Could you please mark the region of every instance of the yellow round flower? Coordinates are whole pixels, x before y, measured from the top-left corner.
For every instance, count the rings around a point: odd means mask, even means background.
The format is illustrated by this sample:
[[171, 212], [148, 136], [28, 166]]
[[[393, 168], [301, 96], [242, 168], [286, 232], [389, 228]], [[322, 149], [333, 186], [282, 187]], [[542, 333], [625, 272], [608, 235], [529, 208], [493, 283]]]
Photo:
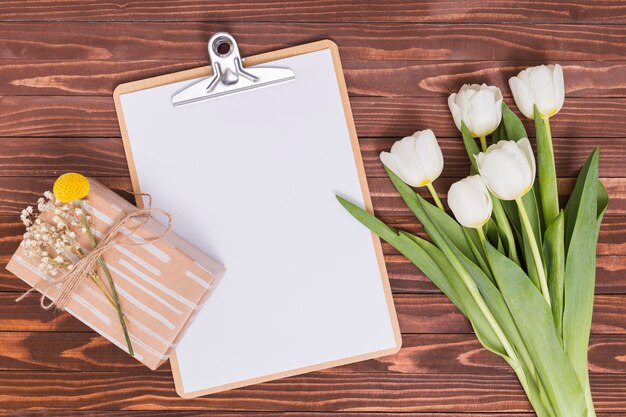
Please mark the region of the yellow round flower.
[[89, 192], [89, 182], [87, 178], [81, 174], [75, 173], [67, 173], [60, 176], [55, 182], [53, 188], [53, 194], [61, 203], [68, 203], [86, 197]]

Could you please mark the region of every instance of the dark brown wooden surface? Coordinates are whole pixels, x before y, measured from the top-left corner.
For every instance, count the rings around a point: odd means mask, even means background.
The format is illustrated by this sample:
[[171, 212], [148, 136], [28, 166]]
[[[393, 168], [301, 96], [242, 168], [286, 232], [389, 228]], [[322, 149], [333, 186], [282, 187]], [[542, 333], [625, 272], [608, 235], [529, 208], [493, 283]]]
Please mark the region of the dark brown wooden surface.
[[54, 177], [70, 169], [94, 176], [118, 191], [131, 187], [111, 95], [116, 84], [206, 64], [206, 41], [213, 32], [227, 29], [237, 37], [244, 56], [330, 37], [339, 45], [375, 210], [393, 226], [423, 234], [386, 179], [377, 155], [400, 137], [431, 127], [439, 137], [447, 162], [438, 186], [442, 194], [454, 180], [467, 174], [467, 162], [460, 139], [447, 110], [446, 97], [466, 82], [497, 83], [513, 107], [506, 79], [530, 64], [560, 62], [564, 67], [567, 97], [564, 108], [552, 121], [561, 191], [565, 199], [582, 162], [595, 145], [601, 147], [601, 175], [612, 199], [600, 237], [595, 308], [590, 350], [591, 381], [599, 417], [626, 416], [626, 87], [626, 2], [619, 0], [590, 1], [548, 0], [513, 2], [494, 0], [285, 1], [125, 0], [101, 1], [57, 0], [0, 1], [0, 285], [0, 416], [159, 417], [171, 416], [333, 417], [531, 417], [523, 392], [505, 363], [480, 347], [466, 321], [422, 274], [387, 244], [383, 246], [403, 335], [403, 349], [395, 355], [192, 400], [177, 398], [168, 364], [151, 373], [69, 315], [40, 310], [35, 297], [17, 305], [13, 300], [27, 286], [3, 268], [23, 234], [17, 213], [52, 185]]

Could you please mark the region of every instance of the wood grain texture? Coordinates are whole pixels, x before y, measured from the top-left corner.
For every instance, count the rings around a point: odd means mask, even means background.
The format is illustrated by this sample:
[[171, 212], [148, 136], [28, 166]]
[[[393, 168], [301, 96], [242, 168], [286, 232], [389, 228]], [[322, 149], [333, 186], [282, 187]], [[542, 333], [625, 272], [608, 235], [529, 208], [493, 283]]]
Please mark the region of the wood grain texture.
[[[388, 0], [360, 1], [233, 0], [228, 2], [189, 0], [85, 0], [0, 0], [0, 391], [0, 416], [75, 417], [207, 417], [211, 416], [290, 417], [533, 417], [528, 404], [510, 369], [480, 346], [466, 321], [424, 275], [386, 243], [383, 248], [404, 336], [404, 348], [399, 354], [190, 401], [177, 398], [167, 364], [152, 374], [68, 314], [42, 311], [34, 296], [17, 305], [13, 300], [26, 286], [4, 268], [23, 232], [16, 213], [50, 187], [55, 176], [70, 169], [95, 176], [118, 191], [131, 188], [110, 92], [119, 83], [207, 64], [206, 41], [216, 31], [227, 30], [237, 37], [244, 57], [328, 37], [339, 44], [375, 209], [391, 226], [424, 235], [383, 173], [378, 154], [399, 138], [429, 127], [436, 132], [446, 157], [446, 168], [437, 186], [443, 195], [453, 180], [467, 174], [466, 157], [445, 102], [448, 94], [467, 82], [485, 82], [499, 85], [512, 106], [507, 78], [530, 64], [557, 62], [564, 64], [567, 96], [564, 108], [552, 121], [559, 177], [565, 194], [585, 157], [595, 145], [601, 146], [601, 175], [613, 199], [600, 235], [595, 309], [590, 354], [592, 385], [600, 417], [626, 416], [626, 164], [626, 3], [620, 0], [574, 2], [567, 0], [512, 2], [497, 0]], [[534, 129], [524, 120], [531, 137]]]
[[[415, 97], [447, 97], [450, 93], [455, 92], [465, 83], [485, 83], [499, 86], [506, 97], [510, 97], [508, 79], [530, 65], [538, 65], [546, 61], [451, 61], [361, 60], [349, 61], [343, 60], [343, 66], [349, 93], [354, 96]], [[28, 60], [0, 59], [0, 95], [99, 95], [110, 96], [116, 86], [120, 84], [207, 65], [209, 61], [205, 58], [200, 60], [172, 60], [152, 59], [116, 60]], [[568, 97], [626, 97], [626, 63], [619, 61], [606, 62], [596, 61], [561, 61], [566, 82], [565, 89]]]
[[[250, 417], [320, 417], [320, 413], [314, 412], [234, 412], [212, 411], [194, 411], [176, 410], [174, 416], [179, 417], [239, 417], [243, 416]], [[71, 410], [71, 415], [75, 417], [157, 417], [173, 416], [172, 411], [160, 410], [138, 411], [134, 410], [112, 411], [91, 411]], [[407, 417], [407, 413], [397, 412], [332, 412], [332, 416], [337, 417]], [[21, 410], [19, 416], [24, 417], [67, 417], [67, 411], [50, 410], [42, 411], [25, 411]], [[463, 413], [461, 417], [533, 417], [534, 413], [527, 412], [521, 413]], [[412, 412], [410, 417], [460, 417], [458, 413], [420, 412]], [[599, 412], [598, 417], [620, 417], [619, 414]], [[14, 412], [0, 412], [0, 417], [16, 417]]]
[[[424, 333], [472, 333], [471, 326], [449, 300], [441, 294], [394, 294], [394, 300], [403, 334]], [[15, 299], [19, 294], [11, 293], [0, 293], [0, 331], [57, 332], [91, 332], [89, 328], [67, 313], [45, 310], [41, 309], [38, 296], [34, 295], [16, 304]], [[622, 320], [626, 312], [626, 295], [596, 295], [592, 332], [596, 334], [626, 334], [626, 321]]]
[[[234, 412], [212, 411], [194, 411], [176, 410], [174, 415], [177, 417], [239, 417], [243, 416], [252, 417], [319, 417], [321, 413], [313, 412]], [[71, 415], [76, 417], [157, 417], [172, 416], [172, 411], [162, 410], [138, 411], [131, 410], [115, 411], [91, 411], [71, 410]], [[407, 413], [397, 412], [333, 412], [331, 416], [338, 417], [407, 417]], [[19, 416], [24, 417], [67, 417], [66, 411], [51, 410], [41, 411], [25, 411], [21, 410]], [[527, 412], [521, 413], [463, 413], [461, 417], [529, 417], [534, 416], [534, 413]], [[453, 413], [425, 412], [410, 413], [410, 417], [458, 417], [460, 414]], [[0, 412], [0, 417], [14, 417], [17, 415], [12, 412]], [[613, 413], [601, 413], [597, 416], [604, 417], [621, 417]]]
[[88, 60], [166, 60], [174, 62], [180, 60], [206, 61], [208, 57], [206, 49], [207, 41], [212, 34], [225, 29], [235, 37], [242, 55], [248, 56], [323, 39], [331, 39], [338, 44], [343, 61], [358, 60], [455, 60], [483, 60], [518, 61], [551, 59], [556, 61], [589, 60], [618, 61], [626, 59], [626, 46], [623, 41], [626, 31], [624, 26], [578, 24], [574, 25], [542, 24], [530, 26], [525, 24], [438, 24], [422, 25], [395, 23], [338, 23], [234, 22], [224, 23], [174, 22], [151, 23], [113, 22], [68, 23], [62, 22], [39, 22], [26, 25], [20, 22], [0, 22], [0, 59], [30, 60], [39, 59]]
[[[54, 177], [68, 170], [77, 171], [89, 176], [129, 176], [121, 138], [112, 137], [94, 138], [14, 137], [0, 138], [0, 176], [49, 177]], [[596, 146], [600, 147], [600, 176], [607, 178], [624, 176], [624, 161], [626, 157], [626, 138], [558, 138], [553, 139], [556, 155], [557, 173], [559, 177], [575, 177], [588, 156]], [[468, 157], [460, 138], [442, 138], [438, 142], [446, 158], [442, 176], [454, 178], [467, 176], [468, 168]], [[368, 178], [387, 177], [379, 158], [380, 152], [389, 150], [396, 138], [361, 138], [360, 145]]]
[[[112, 97], [84, 96], [0, 96], [0, 137], [119, 137], [120, 133]], [[439, 138], [461, 137], [451, 118], [445, 98], [354, 97], [350, 99], [359, 138], [384, 137], [400, 138], [422, 129], [431, 128]], [[626, 98], [568, 98], [562, 110], [552, 120], [552, 130], [554, 138], [626, 138]], [[524, 119], [527, 132], [535, 132], [532, 123]]]
[[[275, 381], [195, 399], [180, 399], [173, 390], [171, 375], [161, 372], [138, 374], [123, 372], [87, 372], [3, 371], [0, 380], [0, 389], [12, 396], [0, 396], [0, 407], [10, 410], [33, 409], [57, 409], [108, 410], [129, 409], [152, 410], [195, 410], [270, 411], [274, 412], [293, 411], [325, 413], [355, 411], [418, 412], [457, 412], [461, 408], [466, 412], [529, 412], [530, 408], [523, 391], [512, 374], [459, 375], [362, 373], [357, 372], [341, 375], [319, 372]], [[626, 374], [592, 374], [590, 379], [596, 407], [601, 412], [626, 412]]]
[[[100, 336], [93, 332], [2, 332], [0, 336], [0, 344], [3, 349], [0, 359], [0, 371], [60, 371], [96, 372], [121, 371], [132, 373], [148, 373], [146, 368]], [[360, 372], [365, 373], [413, 374], [449, 374], [478, 375], [498, 373], [511, 373], [512, 371], [503, 360], [484, 349], [473, 334], [406, 334], [403, 340], [403, 349], [398, 354], [320, 371], [332, 375]], [[623, 353], [626, 348], [626, 335], [609, 335], [599, 334], [592, 336], [590, 344], [590, 372], [601, 374], [626, 374], [626, 360]], [[167, 362], [159, 368], [156, 372], [172, 372]]]
[[[111, 411], [91, 411], [71, 410], [71, 416], [76, 417], [163, 417], [175, 415], [177, 417], [239, 417], [243, 416], [250, 417], [320, 417], [320, 413], [314, 412], [233, 412], [213, 411], [203, 411], [197, 410], [193, 411], [179, 410], [174, 411], [160, 410], [139, 411], [135, 410]], [[407, 417], [407, 413], [397, 412], [332, 412], [332, 416], [337, 417]], [[27, 411], [21, 410], [19, 416], [24, 417], [67, 417], [66, 410]], [[521, 413], [463, 413], [461, 417], [533, 417], [534, 413], [527, 412]], [[420, 412], [412, 412], [410, 417], [459, 417], [458, 413]], [[617, 414], [600, 412], [598, 417], [621, 417]], [[15, 412], [0, 412], [0, 417], [16, 417]]]
[[562, 0], [541, 0], [523, 4], [500, 0], [453, 0], [442, 2], [435, 0], [416, 1], [406, 0], [377, 0], [365, 2], [361, 0], [318, 0], [314, 2], [263, 0], [259, 1], [235, 0], [227, 3], [192, 0], [181, 2], [174, 0], [157, 1], [117, 0], [102, 2], [95, 0], [30, 0], [27, 8], [18, 0], [3, 0], [0, 4], [0, 20], [19, 21], [44, 21], [53, 20], [76, 21], [110, 20], [193, 21], [243, 21], [342, 22], [378, 22], [382, 21], [427, 23], [434, 22], [478, 22], [482, 23], [501, 22], [541, 22], [558, 23], [593, 22], [626, 23], [626, 6], [620, 0], [607, 0], [600, 2], [573, 2]]
[[[623, 230], [626, 225], [626, 219], [622, 217], [608, 217], [603, 224], [598, 247], [596, 294], [626, 294], [626, 281], [623, 277], [626, 270], [626, 240]], [[440, 293], [431, 281], [405, 258], [389, 245], [383, 242], [383, 250], [392, 289], [396, 294], [409, 294]], [[5, 270], [5, 266], [21, 240], [21, 236], [24, 231], [23, 226], [16, 220], [16, 216], [10, 217], [0, 217], [0, 272], [0, 291], [11, 292], [16, 291], [20, 292], [28, 289], [25, 283], [18, 279], [12, 274]], [[408, 231], [425, 237], [423, 230], [413, 217], [400, 217], [382, 218], [386, 222], [394, 228]]]
[[[368, 181], [374, 204], [374, 210], [378, 215], [387, 216], [399, 216], [410, 215], [410, 211], [404, 203], [391, 182], [388, 178], [370, 178]], [[609, 216], [626, 215], [626, 200], [622, 199], [626, 196], [626, 179], [622, 178], [601, 178], [602, 183], [606, 188], [611, 198], [606, 214]], [[559, 195], [563, 208], [575, 183], [575, 178], [559, 178], [557, 181], [559, 189]], [[457, 181], [459, 178], [444, 178], [437, 179], [436, 188], [445, 205], [445, 195], [453, 182]], [[417, 191], [425, 197], [430, 198], [429, 192], [423, 187]]]
[[[0, 177], [0, 216], [18, 216], [22, 209], [28, 205], [33, 205], [45, 191], [51, 189], [56, 177]], [[394, 187], [389, 178], [378, 177], [368, 178], [368, 184], [374, 205], [375, 213], [380, 216], [410, 216], [411, 214]], [[606, 216], [626, 216], [626, 178], [600, 178], [612, 199], [606, 212]], [[132, 189], [129, 177], [102, 177], [96, 176], [102, 183], [128, 197], [128, 191]], [[560, 202], [564, 206], [575, 182], [575, 178], [558, 178]], [[436, 187], [445, 204], [445, 191], [449, 189], [450, 185], [460, 178], [442, 177], [437, 180]], [[423, 187], [416, 190], [424, 196], [429, 197], [428, 191]]]

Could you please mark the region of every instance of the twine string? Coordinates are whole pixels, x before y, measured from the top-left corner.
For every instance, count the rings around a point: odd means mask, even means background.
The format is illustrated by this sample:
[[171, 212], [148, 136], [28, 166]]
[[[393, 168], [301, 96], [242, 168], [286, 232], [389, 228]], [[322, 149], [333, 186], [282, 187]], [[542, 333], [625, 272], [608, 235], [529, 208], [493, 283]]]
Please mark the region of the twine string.
[[[96, 270], [96, 264], [101, 256], [109, 249], [117, 244], [128, 245], [142, 245], [155, 242], [161, 239], [171, 230], [172, 218], [170, 214], [164, 210], [157, 208], [144, 208], [133, 210], [123, 210], [110, 228], [93, 250], [74, 264], [74, 268], [66, 274], [58, 278], [47, 280], [37, 287], [33, 287], [17, 298], [16, 302], [21, 301], [32, 292], [37, 290], [42, 293], [40, 301], [41, 307], [47, 310], [54, 306], [62, 311], [90, 272]], [[154, 213], [162, 213], [167, 219], [167, 226], [160, 234], [138, 242], [132, 241], [130, 236], [145, 226], [149, 221]], [[116, 240], [117, 236], [130, 220], [144, 219], [139, 225], [121, 239]], [[61, 286], [57, 297], [55, 301], [45, 302], [50, 290], [59, 285]]]

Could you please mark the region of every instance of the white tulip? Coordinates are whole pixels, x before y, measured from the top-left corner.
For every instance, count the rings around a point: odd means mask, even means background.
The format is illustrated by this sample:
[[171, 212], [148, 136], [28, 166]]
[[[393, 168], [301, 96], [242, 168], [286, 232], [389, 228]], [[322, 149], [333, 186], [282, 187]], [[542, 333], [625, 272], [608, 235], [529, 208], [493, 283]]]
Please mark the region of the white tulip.
[[534, 114], [533, 105], [537, 106], [539, 112], [543, 118], [549, 118], [561, 110], [564, 102], [564, 81], [562, 67], [558, 64], [554, 65], [542, 65], [534, 67], [530, 67], [520, 72], [517, 77], [513, 77], [509, 79], [509, 84], [516, 104], [521, 113], [529, 119], [534, 119]]
[[381, 152], [380, 157], [383, 164], [402, 180], [409, 185], [416, 187], [429, 185], [440, 176], [443, 168], [443, 156], [434, 134], [431, 130], [417, 131], [411, 136], [402, 139], [394, 143], [390, 152]]
[[462, 86], [458, 93], [454, 93], [449, 96], [448, 104], [456, 126], [461, 131], [461, 120], [465, 123], [473, 137], [483, 137], [494, 132], [499, 125], [502, 117], [502, 95], [500, 89], [494, 86], [480, 85], [476, 84], [468, 85], [467, 84]]
[[475, 157], [479, 172], [491, 192], [501, 200], [516, 200], [528, 192], [533, 187], [536, 171], [535, 158], [528, 138], [523, 138], [518, 141], [501, 141], [489, 147], [486, 152], [481, 152]]
[[465, 227], [478, 229], [483, 226], [490, 218], [492, 211], [492, 200], [488, 190], [483, 180], [480, 175], [472, 175], [454, 183], [450, 188], [448, 194], [448, 204], [458, 222]]

